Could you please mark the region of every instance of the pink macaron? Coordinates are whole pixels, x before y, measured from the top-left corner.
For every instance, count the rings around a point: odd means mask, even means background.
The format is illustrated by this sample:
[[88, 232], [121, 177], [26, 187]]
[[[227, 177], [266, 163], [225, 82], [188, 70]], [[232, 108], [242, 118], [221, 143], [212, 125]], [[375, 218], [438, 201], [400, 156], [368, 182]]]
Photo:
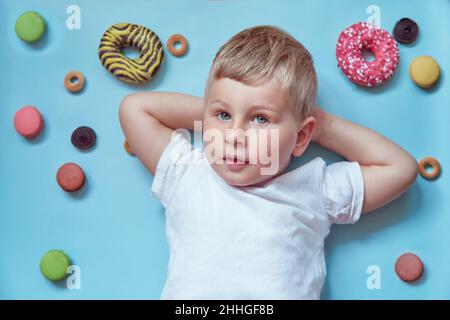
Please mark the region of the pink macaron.
[[16, 112], [14, 119], [14, 127], [18, 133], [26, 138], [30, 139], [35, 137], [39, 135], [42, 130], [44, 126], [44, 121], [39, 111], [36, 107], [32, 106], [25, 106]]

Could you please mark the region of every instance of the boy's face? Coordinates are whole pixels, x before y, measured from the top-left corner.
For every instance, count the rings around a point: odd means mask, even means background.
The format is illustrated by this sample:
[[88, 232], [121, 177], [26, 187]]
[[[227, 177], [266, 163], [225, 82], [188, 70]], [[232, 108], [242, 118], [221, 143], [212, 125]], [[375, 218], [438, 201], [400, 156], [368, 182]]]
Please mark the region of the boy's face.
[[262, 184], [267, 180], [283, 173], [289, 163], [291, 155], [300, 156], [308, 145], [315, 127], [315, 120], [312, 116], [300, 122], [295, 113], [294, 107], [290, 105], [287, 96], [276, 79], [272, 79], [261, 85], [255, 86], [249, 86], [237, 81], [227, 78], [215, 80], [210, 84], [203, 122], [203, 139], [206, 156], [213, 169], [230, 185], [241, 186], [246, 186]]

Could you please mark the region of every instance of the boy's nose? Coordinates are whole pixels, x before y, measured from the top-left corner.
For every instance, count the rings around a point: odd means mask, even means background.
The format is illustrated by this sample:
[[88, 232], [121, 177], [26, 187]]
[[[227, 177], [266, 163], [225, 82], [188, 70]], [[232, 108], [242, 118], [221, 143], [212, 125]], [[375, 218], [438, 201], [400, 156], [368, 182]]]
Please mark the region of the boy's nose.
[[227, 128], [225, 133], [226, 137], [226, 142], [231, 145], [235, 146], [239, 144], [244, 145], [245, 145], [245, 141], [246, 137], [244, 129], [238, 126], [233, 125], [233, 127], [229, 128]]

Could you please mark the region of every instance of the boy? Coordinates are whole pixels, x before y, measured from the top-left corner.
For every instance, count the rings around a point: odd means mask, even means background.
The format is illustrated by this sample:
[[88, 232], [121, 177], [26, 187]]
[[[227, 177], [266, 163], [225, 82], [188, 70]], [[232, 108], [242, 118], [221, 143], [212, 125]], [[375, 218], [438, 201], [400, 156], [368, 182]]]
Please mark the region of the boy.
[[[161, 299], [319, 299], [326, 273], [323, 245], [332, 223], [355, 223], [363, 212], [369, 212], [395, 199], [413, 183], [417, 175], [417, 161], [398, 145], [374, 131], [332, 115], [315, 106], [317, 90], [316, 75], [310, 54], [297, 40], [279, 28], [268, 26], [260, 26], [243, 30], [221, 47], [213, 62], [203, 98], [176, 93], [158, 92], [134, 93], [124, 98], [120, 108], [120, 121], [128, 143], [141, 162], [154, 176], [151, 190], [166, 209], [167, 235], [170, 253], [168, 276]], [[319, 157], [289, 172], [285, 172], [292, 156], [301, 157], [311, 140], [349, 159], [329, 165]], [[193, 148], [188, 137], [173, 129], [202, 130], [203, 151]], [[195, 121], [202, 121], [200, 126], [194, 126]]]

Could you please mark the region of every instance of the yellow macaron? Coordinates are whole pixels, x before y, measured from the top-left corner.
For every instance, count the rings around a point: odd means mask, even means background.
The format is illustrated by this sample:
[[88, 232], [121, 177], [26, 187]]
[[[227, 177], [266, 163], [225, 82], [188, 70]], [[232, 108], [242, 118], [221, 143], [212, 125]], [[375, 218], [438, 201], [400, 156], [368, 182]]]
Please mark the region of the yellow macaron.
[[439, 78], [440, 74], [440, 69], [439, 65], [436, 60], [429, 56], [419, 56], [414, 59], [410, 65], [409, 69], [411, 78], [414, 83], [419, 86], [423, 88], [430, 88], [435, 85]]

